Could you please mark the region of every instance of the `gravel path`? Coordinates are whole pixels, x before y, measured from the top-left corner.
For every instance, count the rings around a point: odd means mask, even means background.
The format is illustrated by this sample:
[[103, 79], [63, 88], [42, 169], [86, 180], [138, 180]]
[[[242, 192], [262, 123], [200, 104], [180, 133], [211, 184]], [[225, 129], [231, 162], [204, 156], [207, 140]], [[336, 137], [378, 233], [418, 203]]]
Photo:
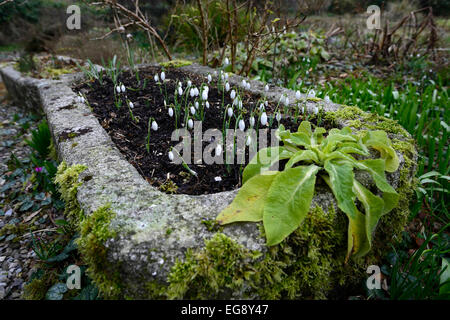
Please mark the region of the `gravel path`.
[[[1, 192], [1, 188], [6, 184], [8, 175], [13, 174], [8, 168], [7, 163], [13, 153], [19, 160], [26, 159], [30, 153], [30, 149], [23, 140], [30, 137], [31, 128], [27, 130], [22, 136], [23, 130], [18, 119], [25, 117], [22, 109], [11, 104], [6, 98], [6, 91], [2, 82], [0, 82], [0, 299], [20, 299], [22, 294], [23, 287], [30, 277], [37, 262], [34, 258], [35, 254], [30, 245], [30, 235], [25, 231], [20, 234], [16, 234], [17, 227], [21, 227], [26, 230], [33, 225], [40, 230], [48, 227], [51, 222], [45, 214], [40, 212], [28, 212], [30, 211], [19, 212], [17, 204], [10, 204], [6, 196], [5, 192]], [[26, 189], [19, 183], [13, 187], [18, 189], [17, 190]], [[35, 126], [36, 122], [31, 122], [31, 127]], [[6, 228], [10, 228], [8, 232], [4, 232]], [[14, 115], [20, 116], [15, 118]]]

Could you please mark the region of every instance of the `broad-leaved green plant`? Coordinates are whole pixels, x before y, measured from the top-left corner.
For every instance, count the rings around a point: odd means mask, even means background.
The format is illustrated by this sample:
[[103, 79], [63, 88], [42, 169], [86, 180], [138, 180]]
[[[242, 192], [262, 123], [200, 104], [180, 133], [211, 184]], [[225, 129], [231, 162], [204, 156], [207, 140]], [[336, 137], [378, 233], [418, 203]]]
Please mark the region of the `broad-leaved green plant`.
[[[392, 172], [398, 170], [399, 160], [385, 131], [368, 131], [361, 135], [353, 134], [350, 128], [332, 129], [327, 134], [324, 128], [318, 127], [313, 131], [309, 122], [303, 121], [296, 132], [292, 133], [281, 125], [277, 132], [277, 138], [283, 142], [282, 146], [272, 147], [261, 149], [246, 167], [243, 173], [243, 185], [232, 203], [220, 213], [217, 219], [221, 225], [239, 221], [263, 222], [268, 246], [277, 245], [299, 227], [309, 211], [315, 188], [316, 180], [318, 176], [330, 187], [337, 201], [338, 206], [349, 218], [348, 232], [348, 247], [347, 260], [352, 254], [356, 257], [364, 256], [372, 247], [372, 235], [381, 216], [392, 210], [398, 204], [398, 195], [392, 186], [386, 180], [385, 171]], [[368, 171], [379, 190], [376, 195], [355, 179], [354, 169]], [[270, 169], [281, 160], [285, 160], [284, 168], [281, 172]], [[379, 152], [380, 157], [376, 159], [370, 157], [370, 148]], [[358, 210], [356, 199], [358, 199], [365, 213]]]

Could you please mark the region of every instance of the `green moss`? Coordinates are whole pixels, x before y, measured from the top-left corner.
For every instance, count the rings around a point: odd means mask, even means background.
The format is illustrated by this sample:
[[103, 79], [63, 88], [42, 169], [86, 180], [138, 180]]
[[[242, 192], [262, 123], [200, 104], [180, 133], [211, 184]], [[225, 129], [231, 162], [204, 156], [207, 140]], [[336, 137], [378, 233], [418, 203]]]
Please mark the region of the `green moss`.
[[87, 273], [102, 293], [105, 298], [117, 298], [120, 294], [120, 278], [117, 266], [113, 266], [107, 260], [107, 249], [104, 244], [107, 240], [116, 236], [116, 232], [110, 229], [110, 223], [115, 215], [109, 205], [105, 205], [82, 219], [79, 226], [80, 237], [77, 241], [78, 247], [84, 261], [88, 266]]
[[160, 63], [161, 66], [167, 68], [177, 68], [190, 65], [192, 64], [192, 62], [187, 60], [175, 59], [177, 60], [173, 60], [165, 62]]
[[319, 206], [311, 210], [301, 227], [287, 238], [282, 244], [269, 248], [265, 255], [257, 251], [251, 251], [245, 248], [222, 233], [217, 233], [209, 240], [205, 240], [205, 248], [198, 251], [188, 250], [183, 261], [177, 261], [172, 268], [167, 280], [168, 286], [153, 282], [149, 282], [146, 286], [150, 298], [189, 299], [222, 299], [233, 298], [233, 292], [244, 298], [281, 299], [285, 298], [292, 299], [300, 298], [315, 299], [321, 299], [326, 297], [329, 290], [339, 283], [341, 273], [336, 274], [334, 270], [339, 267], [348, 269], [347, 274], [355, 274], [355, 268], [362, 269], [360, 264], [347, 265], [343, 267], [346, 247], [346, 222], [343, 215], [337, 215], [332, 209], [325, 213]]
[[44, 279], [33, 279], [32, 281], [24, 286], [23, 290], [22, 298], [26, 300], [40, 300], [44, 299], [48, 288]]
[[114, 216], [114, 213], [108, 205], [101, 207], [89, 215], [85, 215], [79, 205], [77, 198], [77, 193], [79, 186], [83, 183], [78, 181], [79, 174], [88, 168], [82, 165], [74, 165], [68, 168], [67, 163], [63, 162], [59, 165], [55, 180], [62, 197], [65, 202], [65, 215], [70, 218], [72, 222], [78, 230], [80, 234], [78, 241], [79, 250], [84, 260], [88, 266], [87, 272], [101, 292], [106, 298], [113, 298], [117, 297], [120, 291], [119, 276], [117, 265], [112, 266], [106, 261], [107, 249], [104, 245], [107, 239], [114, 238], [116, 233], [109, 228], [110, 223]]
[[62, 162], [58, 167], [57, 173], [55, 177], [55, 182], [58, 186], [58, 189], [61, 194], [61, 196], [65, 203], [65, 209], [64, 213], [66, 217], [70, 218], [75, 223], [79, 221], [83, 214], [79, 206], [77, 199], [77, 195], [78, 187], [83, 183], [78, 181], [79, 174], [88, 168], [83, 165], [75, 165], [68, 167], [66, 163]]

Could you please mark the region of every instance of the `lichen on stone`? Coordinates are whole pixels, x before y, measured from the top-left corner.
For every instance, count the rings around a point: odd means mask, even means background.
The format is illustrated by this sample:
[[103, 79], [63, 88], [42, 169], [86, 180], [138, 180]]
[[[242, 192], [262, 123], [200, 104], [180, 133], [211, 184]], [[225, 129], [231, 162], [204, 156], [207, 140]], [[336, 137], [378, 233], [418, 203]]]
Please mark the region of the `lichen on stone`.
[[161, 66], [167, 68], [177, 68], [190, 65], [192, 64], [192, 62], [187, 60], [176, 59], [169, 61], [160, 63]]

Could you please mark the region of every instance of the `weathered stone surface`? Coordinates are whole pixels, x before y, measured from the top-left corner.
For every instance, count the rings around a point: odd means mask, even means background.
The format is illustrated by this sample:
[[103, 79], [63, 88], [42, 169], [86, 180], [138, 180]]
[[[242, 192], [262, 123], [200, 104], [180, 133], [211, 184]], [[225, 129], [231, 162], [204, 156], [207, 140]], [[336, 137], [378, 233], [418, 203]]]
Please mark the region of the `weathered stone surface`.
[[[178, 195], [167, 195], [155, 189], [146, 182], [132, 165], [125, 160], [90, 110], [87, 105], [76, 103], [76, 94], [68, 86], [82, 75], [65, 75], [59, 81], [37, 80], [23, 77], [11, 67], [4, 67], [0, 72], [11, 96], [29, 108], [42, 108], [46, 114], [57, 148], [60, 159], [70, 164], [84, 164], [89, 168], [79, 176], [83, 183], [79, 188], [77, 198], [82, 209], [88, 215], [106, 204], [111, 204], [111, 208], [116, 214], [111, 224], [111, 228], [118, 231], [118, 237], [106, 241], [109, 262], [118, 266], [124, 296], [147, 297], [145, 284], [150, 281], [166, 282], [171, 268], [177, 259], [183, 259], [187, 249], [201, 249], [204, 245], [204, 240], [214, 236], [202, 222], [204, 220], [214, 220], [218, 213], [231, 202], [237, 191], [225, 192], [202, 196]], [[248, 249], [263, 252], [267, 250], [256, 223], [240, 223], [225, 227], [222, 232]], [[327, 211], [331, 206], [338, 210], [333, 196], [329, 190], [318, 190], [313, 200], [313, 205], [318, 205]], [[287, 95], [291, 101], [295, 101], [295, 91], [275, 87], [270, 89], [269, 98], [277, 102], [282, 94]], [[212, 72], [211, 68], [195, 65], [181, 67], [188, 71], [206, 76]], [[333, 103], [320, 101], [320, 106], [326, 111], [336, 111], [343, 107]], [[251, 92], [262, 94], [264, 84], [257, 81], [251, 81]], [[389, 181], [394, 187], [398, 187], [400, 170], [388, 175]], [[230, 76], [229, 81], [232, 86], [239, 86], [242, 78], [238, 76]], [[318, 102], [314, 101], [306, 101], [307, 112], [311, 112]], [[346, 120], [338, 119], [340, 126], [346, 125]], [[401, 169], [405, 161], [400, 153]]]

